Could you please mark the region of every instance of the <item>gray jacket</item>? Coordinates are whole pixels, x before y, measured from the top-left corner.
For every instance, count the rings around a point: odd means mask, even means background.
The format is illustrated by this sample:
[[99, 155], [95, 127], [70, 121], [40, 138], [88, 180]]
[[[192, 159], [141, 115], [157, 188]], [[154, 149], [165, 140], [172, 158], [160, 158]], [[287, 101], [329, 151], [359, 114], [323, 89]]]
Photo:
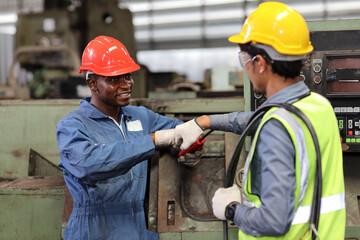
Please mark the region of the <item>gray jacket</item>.
[[[281, 236], [287, 233], [290, 227], [295, 214], [294, 207], [295, 199], [294, 192], [296, 187], [295, 172], [295, 150], [290, 137], [285, 128], [279, 121], [272, 119], [267, 122], [261, 130], [251, 166], [252, 176], [252, 192], [256, 194], [260, 197], [262, 204], [259, 208], [249, 207], [242, 204], [237, 205], [234, 222], [244, 233], [254, 236]], [[230, 114], [214, 115], [210, 115], [211, 129], [234, 132], [240, 135], [245, 128], [252, 113], [240, 112], [228, 113]], [[273, 103], [293, 103], [305, 96], [309, 94], [310, 90], [302, 81], [279, 91], [262, 104]]]

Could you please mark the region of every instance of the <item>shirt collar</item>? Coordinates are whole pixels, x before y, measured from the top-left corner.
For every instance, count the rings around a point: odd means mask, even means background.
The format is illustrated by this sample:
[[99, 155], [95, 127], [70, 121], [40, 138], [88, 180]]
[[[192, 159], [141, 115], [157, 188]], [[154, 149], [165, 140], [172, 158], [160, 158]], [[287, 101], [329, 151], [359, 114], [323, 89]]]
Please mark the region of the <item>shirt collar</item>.
[[293, 103], [310, 94], [310, 90], [309, 89], [305, 84], [304, 82], [299, 82], [295, 84], [294, 84], [279, 91], [264, 102], [263, 105], [271, 103]]
[[[91, 97], [86, 97], [80, 101], [80, 107], [84, 112], [85, 115], [90, 118], [96, 119], [105, 118], [109, 118], [109, 116], [103, 113], [91, 104], [90, 103]], [[125, 108], [127, 107], [121, 107], [119, 116], [124, 115], [124, 118], [131, 119], [131, 115], [128, 114]]]

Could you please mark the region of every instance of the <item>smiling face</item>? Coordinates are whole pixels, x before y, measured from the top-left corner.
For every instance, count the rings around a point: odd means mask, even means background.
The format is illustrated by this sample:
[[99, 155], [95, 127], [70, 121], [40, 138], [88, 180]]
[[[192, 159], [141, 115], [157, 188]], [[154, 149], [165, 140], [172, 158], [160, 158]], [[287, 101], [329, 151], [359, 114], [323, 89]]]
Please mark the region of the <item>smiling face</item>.
[[130, 99], [133, 86], [134, 86], [134, 82], [131, 76], [131, 72], [127, 74], [109, 77], [108, 76], [90, 75], [87, 81], [88, 85], [92, 92], [92, 102], [98, 107], [103, 107], [107, 108], [112, 107], [116, 108], [126, 106], [130, 103]]

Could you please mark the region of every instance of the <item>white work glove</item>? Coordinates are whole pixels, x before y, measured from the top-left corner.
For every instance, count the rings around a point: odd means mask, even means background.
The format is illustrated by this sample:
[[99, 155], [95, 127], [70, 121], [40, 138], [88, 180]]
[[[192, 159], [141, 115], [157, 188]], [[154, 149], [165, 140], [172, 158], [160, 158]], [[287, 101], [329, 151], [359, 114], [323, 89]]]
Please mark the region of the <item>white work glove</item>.
[[204, 129], [203, 129], [196, 123], [195, 118], [191, 120], [186, 122], [182, 124], [175, 127], [175, 141], [176, 145], [181, 147], [180, 148], [181, 150], [185, 150], [189, 148], [192, 144], [196, 142], [200, 135], [203, 133]]
[[168, 129], [166, 130], [160, 130], [155, 132], [155, 145], [156, 147], [165, 148], [171, 147], [175, 148], [176, 147], [175, 142], [175, 129]]
[[225, 215], [226, 206], [233, 202], [237, 202], [240, 203], [241, 201], [241, 193], [239, 188], [235, 183], [232, 187], [228, 188], [219, 188], [215, 193], [213, 198], [212, 199], [212, 206], [214, 215], [219, 219], [224, 220], [226, 220]]

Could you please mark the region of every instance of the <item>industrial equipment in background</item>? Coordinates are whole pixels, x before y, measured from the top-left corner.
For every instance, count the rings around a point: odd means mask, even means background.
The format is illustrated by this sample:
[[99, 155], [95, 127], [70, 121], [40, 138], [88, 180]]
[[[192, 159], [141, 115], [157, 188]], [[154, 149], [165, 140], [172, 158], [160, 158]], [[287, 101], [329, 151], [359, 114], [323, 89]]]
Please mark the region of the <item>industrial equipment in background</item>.
[[[0, 85], [0, 99], [67, 99], [82, 98], [90, 95], [90, 91], [87, 86], [83, 76], [76, 73], [80, 65], [81, 53], [89, 41], [100, 35], [112, 36], [122, 42], [127, 48], [133, 59], [137, 62], [136, 56], [137, 50], [132, 19], [132, 13], [122, 4], [117, 0], [110, 0], [106, 1], [96, 0], [57, 1], [44, 0], [44, 11], [36, 13], [20, 13], [17, 20], [15, 39], [15, 50], [12, 62], [10, 66], [8, 80], [6, 85]], [[195, 83], [187, 80], [185, 76], [181, 76], [174, 72], [151, 72], [147, 67], [142, 65], [140, 70], [133, 73], [133, 77], [136, 82], [136, 86], [133, 90], [132, 97], [139, 98], [186, 98], [209, 97], [230, 97], [243, 95], [243, 87], [241, 75], [235, 67], [215, 67], [206, 71], [204, 75], [204, 83]]]
[[[112, 36], [122, 42], [127, 48], [131, 56], [136, 60], [136, 45], [132, 20], [132, 14], [128, 8], [120, 8], [118, 0], [90, 0], [65, 1], [59, 0], [44, 0], [44, 11], [37, 13], [19, 13], [16, 28], [14, 57], [10, 68], [7, 86], [0, 86], [0, 98], [16, 99], [72, 98], [82, 98], [90, 94], [82, 75], [77, 74], [80, 65], [81, 53], [89, 41], [100, 35]], [[146, 86], [145, 78], [146, 70], [144, 69], [133, 73], [138, 85]], [[146, 97], [146, 88], [136, 88], [133, 93], [133, 97]]]
[[[340, 135], [343, 152], [344, 165], [346, 211], [347, 217], [346, 236], [356, 239], [360, 238], [360, 178], [355, 169], [359, 169], [360, 165], [360, 59], [360, 37], [359, 20], [337, 20], [335, 21], [320, 21], [308, 22], [310, 33], [310, 40], [314, 48], [313, 52], [308, 55], [301, 73], [299, 80], [304, 81], [311, 91], [316, 92], [326, 97], [332, 105], [338, 121]], [[251, 90], [251, 110], [257, 109], [266, 99], [266, 97], [255, 93]]]
[[[57, 168], [59, 157], [55, 133], [56, 123], [65, 115], [79, 106], [79, 100], [50, 100], [41, 101], [37, 100], [23, 101], [0, 101], [0, 127], [1, 131], [0, 160], [0, 216], [7, 216], [0, 219], [0, 239], [53, 239], [60, 240], [72, 207], [70, 196], [66, 197], [66, 187]], [[193, 166], [186, 166], [178, 162], [177, 157], [166, 151], [156, 153], [149, 163], [149, 180], [145, 204], [148, 228], [159, 233], [160, 240], [181, 240], [200, 239], [215, 240], [222, 239], [223, 233], [222, 221], [217, 220], [212, 213], [211, 200], [216, 189], [223, 186], [227, 167], [239, 138], [237, 134], [214, 131], [206, 139], [200, 161]], [[355, 108], [359, 106], [359, 91], [356, 84], [351, 84], [351, 97], [347, 97], [350, 90], [344, 90], [345, 83], [354, 83], [357, 65], [357, 58], [360, 58], [359, 32], [360, 20], [329, 21], [309, 22], [309, 27], [312, 32], [311, 37], [315, 50], [309, 57], [303, 72], [305, 81], [312, 90], [321, 93], [329, 99], [334, 107], [340, 107], [340, 113], [336, 113], [339, 121], [343, 118], [343, 129], [347, 132], [343, 141], [347, 215], [346, 238], [353, 239], [360, 239], [360, 216], [359, 212], [360, 186], [360, 178], [357, 171], [360, 167], [358, 147], [355, 120], [360, 118]], [[210, 94], [205, 98], [171, 99], [132, 99], [131, 105], [144, 106], [160, 114], [186, 121], [204, 114], [218, 114], [236, 111], [249, 111], [255, 102], [258, 107], [260, 98], [254, 99], [249, 80], [244, 75], [244, 98], [236, 90], [233, 97], [220, 98]], [[249, 145], [247, 143], [238, 163], [235, 181], [241, 185], [241, 172]], [[100, 16], [105, 7], [97, 1], [91, 1], [92, 7], [91, 19]], [[237, 227], [229, 224], [228, 240], [238, 239]], [[313, 68], [314, 59], [322, 59], [321, 71], [316, 73]], [[329, 87], [337, 94], [328, 91], [329, 82], [334, 82], [341, 85]], [[353, 135], [349, 135], [349, 122], [352, 118]], [[351, 39], [348, 43], [343, 39], [337, 38], [346, 34]], [[322, 80], [317, 84], [312, 80], [319, 75]], [[314, 36], [321, 36], [326, 33], [331, 35], [316, 40]], [[32, 62], [33, 57], [25, 57], [24, 63]], [[185, 86], [176, 81], [172, 85], [180, 88]], [[347, 143], [346, 138], [355, 138], [355, 142]], [[233, 77], [239, 73], [230, 73], [229, 78]], [[67, 73], [70, 68], [59, 69]], [[332, 70], [336, 70], [335, 78]]]
[[243, 88], [242, 73], [235, 67], [222, 67], [216, 66], [204, 71], [204, 82], [192, 82], [187, 79], [186, 76], [180, 75], [174, 72], [149, 72], [148, 77], [148, 97], [156, 99], [167, 99], [190, 98], [195, 98], [234, 97], [242, 97], [244, 92]]

